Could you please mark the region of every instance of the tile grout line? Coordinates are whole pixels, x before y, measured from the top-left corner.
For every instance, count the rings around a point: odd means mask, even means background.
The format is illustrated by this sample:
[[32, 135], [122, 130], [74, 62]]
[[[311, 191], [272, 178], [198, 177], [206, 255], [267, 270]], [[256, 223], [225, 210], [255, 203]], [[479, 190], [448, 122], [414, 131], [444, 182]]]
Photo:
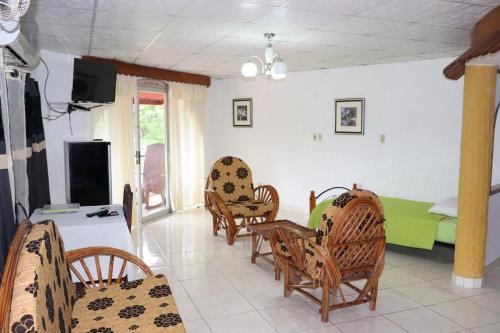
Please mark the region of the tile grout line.
[[[397, 323], [393, 321], [389, 318], [388, 318], [384, 315], [381, 316], [390, 322], [394, 324], [398, 327], [402, 329], [403, 331], [408, 332], [410, 332], [404, 328]], [[414, 310], [412, 309], [407, 309], [410, 310]], [[398, 312], [393, 312], [396, 313]]]
[[[460, 327], [466, 330], [468, 330], [470, 329], [461, 325], [457, 322], [453, 320], [434, 310], [429, 306], [429, 307], [425, 307], [429, 310], [433, 312], [441, 317], [446, 319]], [[440, 304], [445, 304], [443, 303], [437, 303]], [[436, 305], [435, 303], [434, 305]]]
[[475, 305], [479, 306], [479, 307], [488, 311], [496, 315], [498, 315], [498, 313], [489, 309], [489, 308], [470, 300], [468, 300], [468, 297], [464, 297], [464, 298], [456, 300], [447, 301], [447, 302], [438, 303], [427, 306], [426, 307], [430, 310], [447, 319], [458, 325], [458, 326], [462, 327], [467, 330], [483, 327], [500, 323], [500, 318], [499, 316], [498, 322], [495, 322], [485, 326], [479, 326], [470, 328], [464, 327], [460, 324], [452, 319], [446, 316], [431, 308], [430, 307], [432, 306], [449, 303], [459, 301], [465, 300], [466, 301], [471, 302]]

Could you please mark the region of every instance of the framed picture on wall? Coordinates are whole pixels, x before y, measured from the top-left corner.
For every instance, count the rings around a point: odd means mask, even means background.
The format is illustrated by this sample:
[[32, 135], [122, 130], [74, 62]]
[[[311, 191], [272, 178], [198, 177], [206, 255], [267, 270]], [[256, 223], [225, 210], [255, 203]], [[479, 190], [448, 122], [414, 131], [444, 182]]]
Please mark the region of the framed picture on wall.
[[335, 134], [351, 134], [364, 135], [364, 106], [365, 102], [364, 98], [353, 98], [351, 99], [341, 99], [335, 100], [335, 122], [334, 126]]
[[253, 127], [253, 113], [252, 98], [242, 98], [240, 99], [233, 99], [233, 127]]

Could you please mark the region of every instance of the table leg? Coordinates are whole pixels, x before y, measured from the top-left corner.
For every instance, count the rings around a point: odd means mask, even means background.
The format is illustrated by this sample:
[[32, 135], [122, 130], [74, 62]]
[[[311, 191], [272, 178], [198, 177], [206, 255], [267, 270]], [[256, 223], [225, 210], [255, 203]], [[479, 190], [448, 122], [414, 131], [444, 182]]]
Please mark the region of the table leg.
[[257, 251], [257, 242], [258, 244], [257, 233], [253, 231], [252, 232], [252, 248], [251, 263], [256, 263]]

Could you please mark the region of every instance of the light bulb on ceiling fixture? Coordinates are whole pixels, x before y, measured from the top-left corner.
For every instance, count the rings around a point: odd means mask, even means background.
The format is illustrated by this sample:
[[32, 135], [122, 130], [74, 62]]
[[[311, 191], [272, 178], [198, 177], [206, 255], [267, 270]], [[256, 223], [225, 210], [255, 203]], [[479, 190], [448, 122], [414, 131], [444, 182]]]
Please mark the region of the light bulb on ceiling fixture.
[[247, 62], [242, 66], [241, 71], [242, 75], [247, 78], [249, 78], [256, 77], [258, 70], [257, 66], [252, 62]]
[[277, 80], [281, 80], [287, 77], [287, 65], [282, 60], [278, 59], [278, 61], [276, 61], [272, 67], [271, 71], [271, 75], [273, 79]]
[[[260, 62], [261, 66], [261, 74], [272, 77], [273, 79], [278, 80], [284, 79], [287, 75], [287, 66], [278, 54], [275, 53], [272, 47], [272, 38], [276, 35], [273, 33], [265, 33], [264, 36], [267, 40], [267, 44], [264, 55], [264, 60], [256, 56], [253, 56], [250, 58], [254, 58]], [[250, 61], [248, 61], [242, 66], [241, 71], [242, 74], [245, 78], [254, 77], [257, 75], [259, 71], [256, 64]]]

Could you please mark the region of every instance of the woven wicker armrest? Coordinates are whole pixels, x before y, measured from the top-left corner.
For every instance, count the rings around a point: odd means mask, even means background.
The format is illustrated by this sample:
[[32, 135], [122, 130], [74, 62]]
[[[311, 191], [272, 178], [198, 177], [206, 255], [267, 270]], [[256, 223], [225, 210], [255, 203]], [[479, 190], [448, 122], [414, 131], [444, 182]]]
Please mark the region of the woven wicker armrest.
[[[105, 284], [110, 285], [114, 283], [120, 283], [124, 277], [127, 265], [129, 262], [140, 268], [149, 278], [155, 275], [146, 263], [136, 256], [128, 252], [118, 249], [110, 247], [87, 247], [65, 252], [70, 270], [76, 275], [85, 288], [94, 287], [104, 288]], [[100, 258], [104, 256], [109, 257], [109, 263], [107, 268], [105, 268], [108, 276], [106, 283], [103, 278], [101, 263]], [[86, 258], [93, 258], [96, 269], [97, 279], [91, 273], [86, 262]], [[117, 278], [113, 280], [113, 272], [115, 261], [118, 258], [121, 262], [120, 271]], [[78, 262], [82, 266], [83, 272], [74, 265]], [[86, 278], [82, 277], [85, 273]]]

